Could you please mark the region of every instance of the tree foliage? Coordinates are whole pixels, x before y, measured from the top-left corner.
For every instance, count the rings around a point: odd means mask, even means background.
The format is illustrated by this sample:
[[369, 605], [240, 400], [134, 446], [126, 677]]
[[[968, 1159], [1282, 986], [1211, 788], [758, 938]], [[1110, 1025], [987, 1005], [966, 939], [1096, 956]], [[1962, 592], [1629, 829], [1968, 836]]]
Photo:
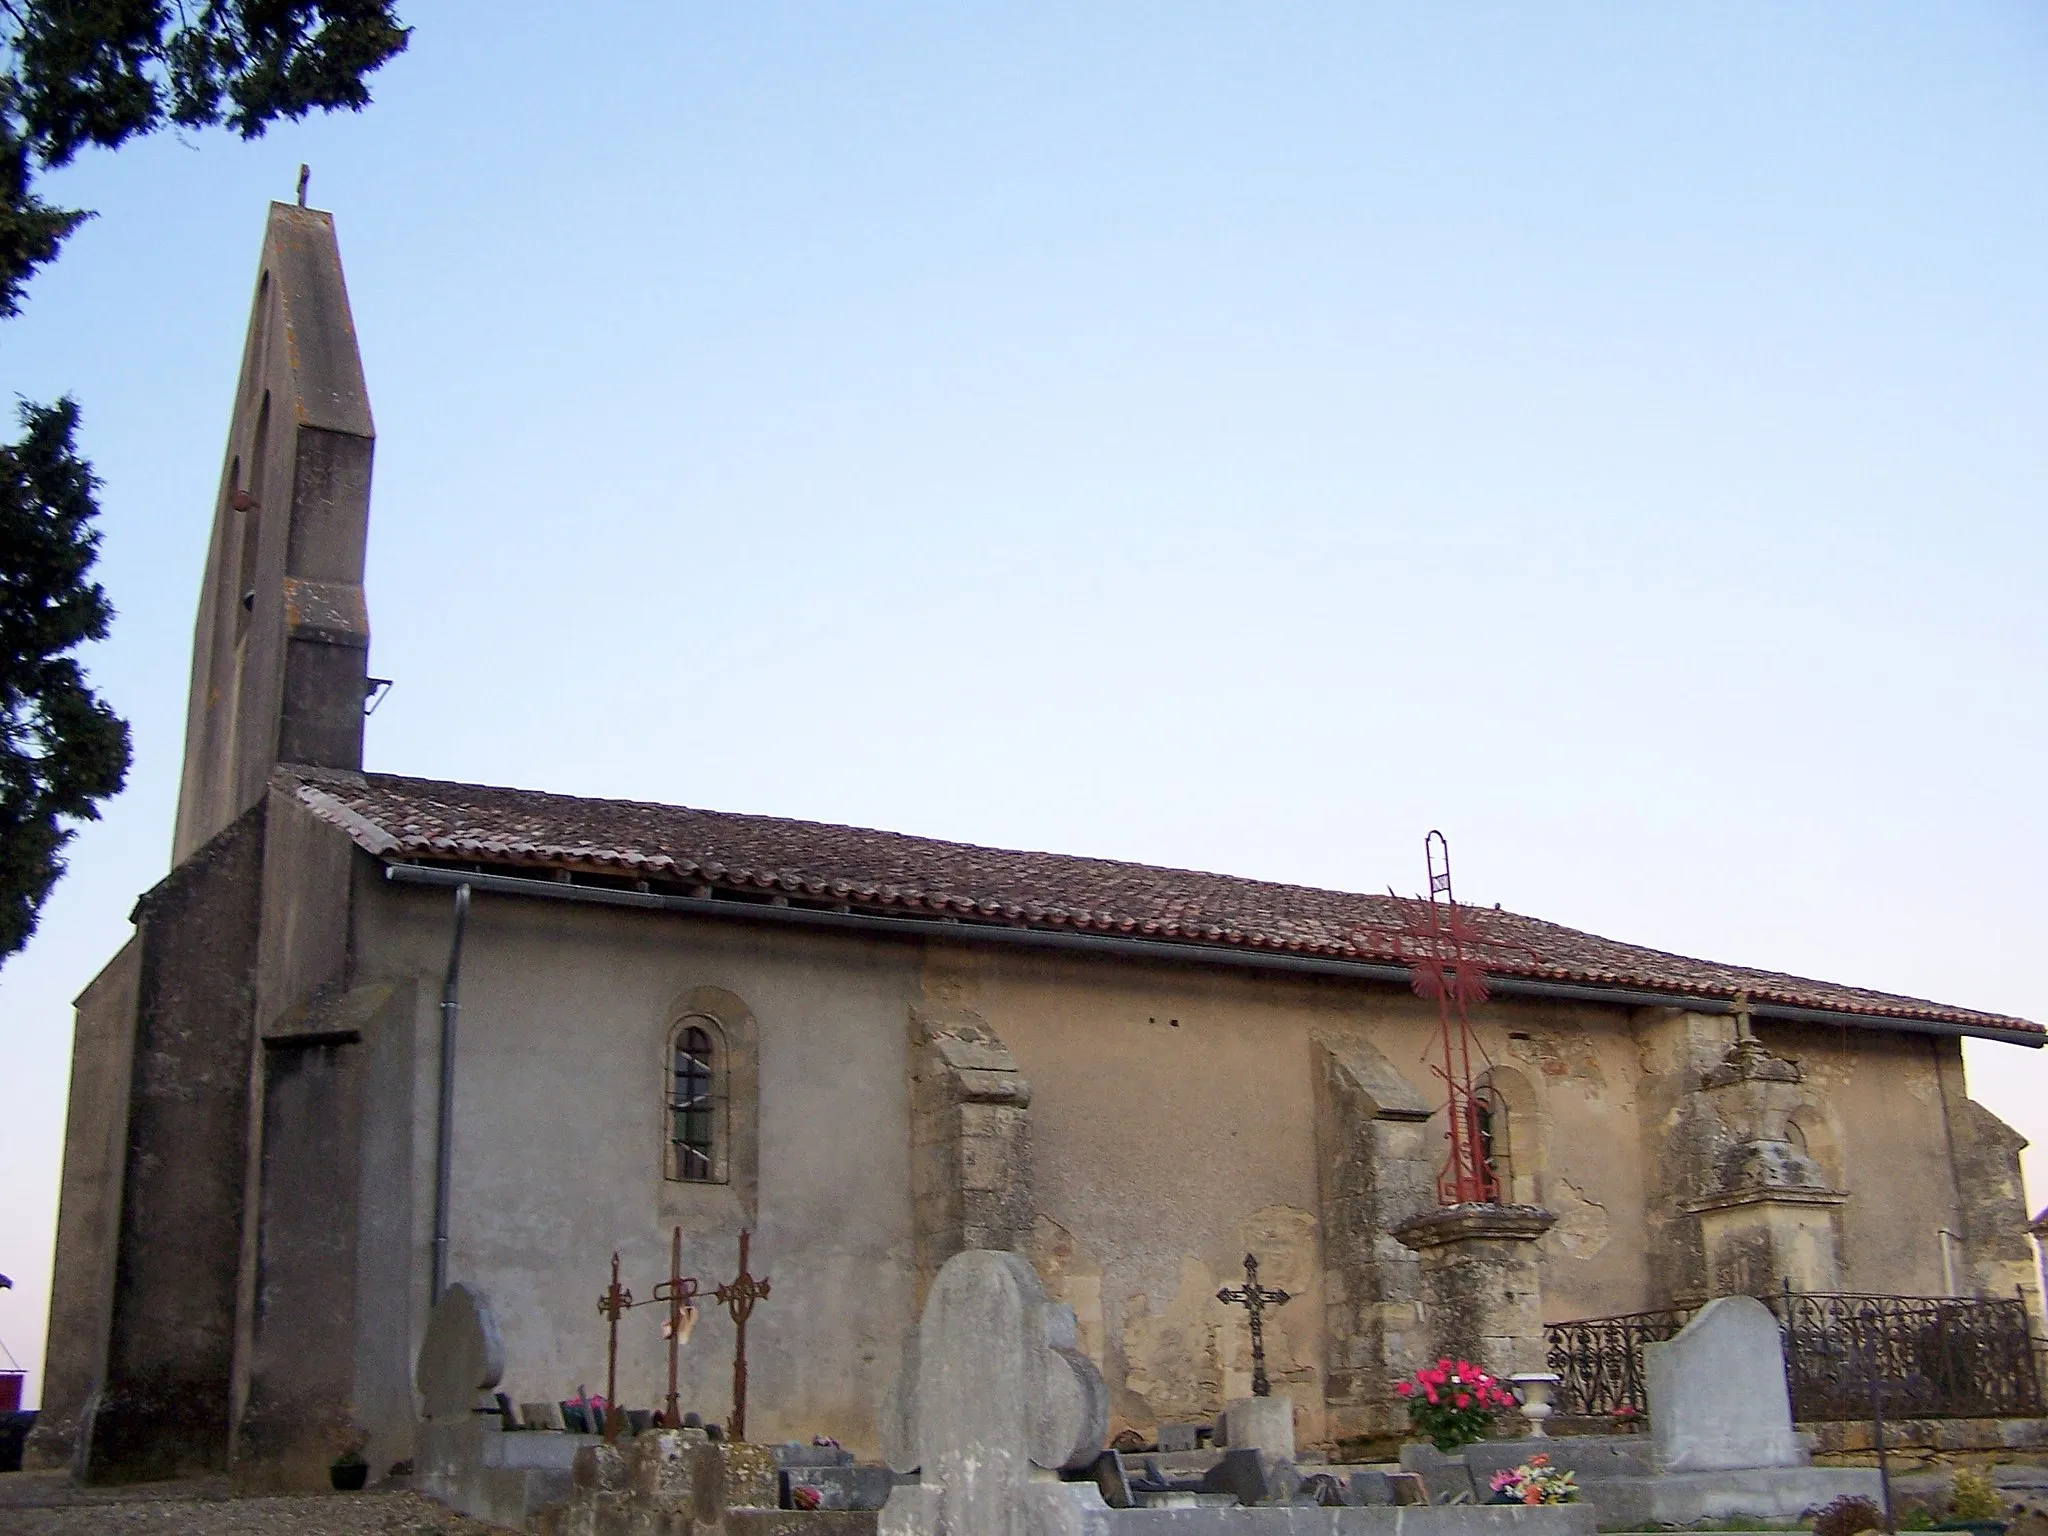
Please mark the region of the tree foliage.
[[33, 191], [34, 173], [64, 165], [86, 146], [112, 148], [162, 128], [224, 125], [247, 140], [260, 137], [272, 122], [339, 108], [359, 110], [369, 102], [367, 76], [406, 47], [410, 32], [396, 18], [394, 0], [205, 0], [189, 9], [177, 0], [0, 0], [0, 278], [0, 315], [17, 313], [25, 282], [89, 213], [48, 206]]
[[[368, 104], [367, 76], [406, 47], [409, 34], [387, 0], [0, 0], [0, 317], [18, 315], [28, 281], [91, 214], [45, 202], [35, 180], [91, 147], [112, 148], [161, 129], [221, 126], [252, 140], [277, 120]], [[18, 951], [31, 935], [78, 822], [97, 818], [99, 802], [120, 791], [130, 762], [129, 729], [91, 689], [73, 650], [105, 636], [114, 613], [91, 573], [98, 549], [96, 477], [77, 449], [78, 408], [68, 397], [52, 406], [22, 404], [20, 441], [0, 447], [0, 961]]]
[[0, 957], [16, 952], [32, 934], [43, 901], [63, 869], [61, 852], [74, 833], [59, 823], [97, 818], [97, 802], [121, 789], [130, 762], [129, 729], [89, 688], [73, 649], [106, 635], [113, 611], [101, 586], [88, 578], [100, 541], [94, 528], [96, 477], [75, 449], [77, 406], [68, 398], [55, 405], [21, 407], [22, 441], [0, 448]]

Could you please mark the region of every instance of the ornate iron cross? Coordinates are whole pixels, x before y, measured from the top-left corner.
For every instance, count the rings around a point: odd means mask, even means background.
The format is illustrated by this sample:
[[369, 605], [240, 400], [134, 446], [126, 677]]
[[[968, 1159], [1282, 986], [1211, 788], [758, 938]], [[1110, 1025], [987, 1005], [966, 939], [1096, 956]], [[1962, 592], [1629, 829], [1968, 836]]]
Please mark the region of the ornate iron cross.
[[668, 1343], [668, 1384], [663, 1421], [671, 1429], [681, 1424], [678, 1393], [678, 1358], [680, 1345], [687, 1339], [696, 1321], [695, 1301], [700, 1292], [699, 1281], [693, 1276], [683, 1276], [680, 1271], [681, 1230], [679, 1226], [673, 1229], [671, 1273], [669, 1279], [655, 1286], [651, 1300], [668, 1303], [669, 1315], [663, 1331]]
[[1217, 1299], [1226, 1304], [1243, 1305], [1248, 1311], [1254, 1369], [1252, 1383], [1252, 1394], [1263, 1398], [1272, 1394], [1266, 1370], [1263, 1343], [1263, 1314], [1268, 1307], [1279, 1307], [1292, 1298], [1285, 1290], [1262, 1287], [1258, 1281], [1258, 1259], [1248, 1252], [1244, 1260], [1246, 1283], [1241, 1287], [1224, 1287], [1217, 1292]]
[[739, 1273], [732, 1282], [719, 1285], [714, 1292], [715, 1301], [729, 1311], [737, 1330], [733, 1385], [733, 1407], [728, 1436], [735, 1441], [744, 1441], [747, 1385], [746, 1333], [748, 1320], [756, 1304], [770, 1294], [771, 1284], [767, 1277], [754, 1277], [747, 1271], [751, 1230], [742, 1230], [739, 1241]]
[[630, 1291], [620, 1285], [620, 1256], [615, 1250], [611, 1260], [611, 1281], [607, 1291], [600, 1296], [597, 1305], [599, 1311], [608, 1321], [608, 1353], [604, 1434], [607, 1442], [616, 1443], [624, 1419], [616, 1405], [616, 1372], [619, 1318], [635, 1305]]

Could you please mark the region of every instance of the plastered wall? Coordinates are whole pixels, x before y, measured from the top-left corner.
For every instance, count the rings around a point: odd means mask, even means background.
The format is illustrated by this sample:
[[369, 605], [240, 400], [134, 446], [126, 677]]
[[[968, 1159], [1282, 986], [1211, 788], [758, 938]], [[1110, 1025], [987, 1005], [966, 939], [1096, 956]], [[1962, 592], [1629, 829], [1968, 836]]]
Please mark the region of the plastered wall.
[[[908, 1136], [908, 1016], [917, 991], [918, 950], [478, 894], [471, 913], [462, 961], [449, 1276], [485, 1289], [504, 1335], [507, 1392], [515, 1401], [568, 1398], [579, 1386], [604, 1390], [606, 1332], [595, 1306], [616, 1248], [626, 1284], [643, 1299], [668, 1272], [671, 1226], [684, 1227], [684, 1267], [710, 1288], [733, 1275], [741, 1226], [754, 1226], [752, 1269], [774, 1287], [750, 1321], [750, 1436], [758, 1441], [826, 1433], [873, 1451], [874, 1410], [912, 1315], [912, 1248]], [[703, 987], [725, 989], [751, 1009], [758, 1033], [759, 1185], [752, 1203], [731, 1186], [686, 1185], [663, 1179], [665, 1044], [677, 1008]], [[417, 1000], [407, 1123], [371, 1116], [370, 1154], [402, 1136], [409, 1148], [414, 1189], [412, 1293], [383, 1326], [409, 1330], [408, 1360], [424, 1326], [431, 1224], [439, 1004], [452, 924], [450, 894], [376, 885], [359, 903], [358, 974], [410, 977]], [[732, 1326], [708, 1311], [682, 1361], [682, 1400], [712, 1420], [730, 1410]], [[656, 1407], [667, 1386], [660, 1306], [633, 1311], [621, 1326], [620, 1397], [630, 1405]]]
[[[1083, 1342], [1102, 1362], [1118, 1418], [1138, 1428], [1214, 1415], [1224, 1399], [1249, 1391], [1251, 1363], [1243, 1309], [1216, 1301], [1219, 1286], [1241, 1283], [1244, 1252], [1259, 1253], [1262, 1281], [1295, 1297], [1267, 1322], [1268, 1374], [1301, 1405], [1297, 1432], [1310, 1443], [1323, 1438], [1324, 1296], [1312, 1075], [1319, 1038], [1365, 1038], [1432, 1103], [1439, 1095], [1423, 1056], [1439, 1028], [1435, 1009], [1394, 988], [959, 948], [932, 952], [923, 982], [928, 998], [985, 1017], [1032, 1082], [1031, 1134], [1037, 1211], [1033, 1255], [1053, 1292], [1076, 1306]], [[1529, 1109], [1516, 1122], [1520, 1174], [1561, 1219], [1543, 1245], [1547, 1309], [1562, 1317], [1640, 1306], [1647, 1272], [1629, 1232], [1640, 1229], [1643, 1198], [1632, 1040], [1595, 1010], [1491, 1003], [1474, 1020], [1483, 1048]], [[1443, 1153], [1441, 1116], [1426, 1135], [1433, 1164]]]
[[[463, 963], [451, 1277], [481, 1283], [498, 1309], [515, 1401], [602, 1386], [604, 1330], [595, 1306], [615, 1247], [637, 1296], [665, 1274], [669, 1225], [685, 1225], [685, 1266], [710, 1285], [730, 1276], [739, 1227], [754, 1224], [756, 1266], [776, 1287], [753, 1321], [750, 1430], [762, 1440], [826, 1433], [872, 1451], [875, 1403], [894, 1370], [916, 1300], [910, 1085], [918, 1017], [981, 1021], [1028, 1082], [1028, 1249], [1053, 1294], [1075, 1306], [1083, 1347], [1102, 1364], [1119, 1425], [1205, 1418], [1250, 1385], [1245, 1313], [1215, 1299], [1255, 1250], [1264, 1284], [1291, 1292], [1266, 1329], [1269, 1375], [1298, 1404], [1303, 1442], [1325, 1439], [1323, 1372], [1329, 1350], [1314, 1083], [1320, 1041], [1365, 1041], [1430, 1104], [1441, 1097], [1425, 1057], [1438, 1029], [1434, 1008], [1393, 987], [787, 930], [481, 894], [472, 915]], [[1478, 1008], [1473, 1023], [1505, 1120], [1509, 1194], [1557, 1213], [1540, 1250], [1546, 1319], [1628, 1312], [1669, 1302], [1655, 1244], [1690, 1221], [1675, 1171], [1711, 1154], [1721, 1133], [1697, 1101], [1698, 1072], [1732, 1040], [1732, 1020], [1499, 999]], [[1872, 1032], [1766, 1029], [1769, 1044], [1809, 1073], [1800, 1134], [1851, 1197], [1841, 1212], [1846, 1286], [1931, 1294], [1943, 1284], [1937, 1227], [1962, 1229], [1950, 1156], [1960, 1084], [1936, 1069], [1954, 1045]], [[423, 1326], [431, 1204], [437, 1006], [451, 925], [449, 894], [371, 882], [358, 906], [356, 978], [405, 977], [415, 1001], [404, 1124], [369, 1112], [366, 1155], [411, 1159], [413, 1293], [387, 1326], [408, 1329], [407, 1359]], [[758, 1047], [758, 1181], [752, 1192], [663, 1181], [663, 1051], [681, 998], [721, 988], [751, 1011]], [[707, 1316], [684, 1361], [685, 1402], [719, 1418], [729, 1405], [730, 1324]], [[624, 1324], [620, 1390], [629, 1403], [654, 1405], [665, 1387], [655, 1308]], [[1432, 1165], [1443, 1151], [1441, 1116], [1421, 1128]]]

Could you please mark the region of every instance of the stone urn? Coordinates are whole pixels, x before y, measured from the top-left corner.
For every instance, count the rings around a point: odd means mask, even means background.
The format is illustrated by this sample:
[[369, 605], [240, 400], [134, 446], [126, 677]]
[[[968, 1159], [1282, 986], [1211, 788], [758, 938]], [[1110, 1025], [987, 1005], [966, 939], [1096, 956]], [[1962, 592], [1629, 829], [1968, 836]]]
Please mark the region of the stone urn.
[[1555, 1373], [1518, 1373], [1507, 1378], [1521, 1403], [1520, 1412], [1528, 1423], [1530, 1438], [1547, 1438], [1546, 1421], [1554, 1414], [1553, 1397], [1561, 1378]]

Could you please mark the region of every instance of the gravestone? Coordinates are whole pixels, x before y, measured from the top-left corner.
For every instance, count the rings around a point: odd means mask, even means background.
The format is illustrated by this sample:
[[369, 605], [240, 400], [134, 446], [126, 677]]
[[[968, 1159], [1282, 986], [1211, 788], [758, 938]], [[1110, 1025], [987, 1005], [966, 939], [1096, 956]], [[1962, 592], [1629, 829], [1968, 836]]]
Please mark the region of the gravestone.
[[1127, 1509], [1134, 1506], [1128, 1471], [1121, 1452], [1111, 1447], [1099, 1455], [1093, 1470], [1098, 1490], [1104, 1502], [1112, 1509]]
[[1224, 1408], [1225, 1442], [1231, 1450], [1250, 1449], [1260, 1452], [1270, 1465], [1279, 1462], [1292, 1462], [1295, 1454], [1294, 1412], [1291, 1400], [1284, 1396], [1249, 1396], [1231, 1400]]
[[1658, 1465], [1666, 1472], [1798, 1467], [1806, 1461], [1793, 1429], [1779, 1326], [1771, 1311], [1752, 1296], [1728, 1296], [1710, 1301], [1673, 1340], [1645, 1345], [1644, 1353], [1654, 1450]]
[[1388, 1473], [1375, 1469], [1365, 1469], [1352, 1472], [1348, 1480], [1348, 1495], [1347, 1502], [1355, 1506], [1391, 1506], [1396, 1502], [1394, 1485]]
[[565, 1426], [559, 1402], [523, 1402], [519, 1407], [519, 1417], [522, 1428], [529, 1430], [561, 1431]]
[[1076, 1346], [1073, 1311], [1048, 1301], [1030, 1264], [1014, 1253], [969, 1249], [951, 1257], [937, 1274], [884, 1412], [884, 1454], [899, 1472], [919, 1471], [919, 1483], [898, 1486], [881, 1515], [881, 1530], [891, 1536], [1023, 1536], [1040, 1527], [1038, 1503], [1083, 1496], [1103, 1508], [1094, 1484], [1034, 1481], [1034, 1468], [1053, 1473], [1090, 1467], [1104, 1444], [1108, 1413], [1107, 1393], [1098, 1371]]
[[1230, 1495], [1243, 1505], [1262, 1504], [1281, 1490], [1273, 1475], [1274, 1464], [1256, 1448], [1231, 1446], [1204, 1476], [1200, 1485], [1202, 1492]]
[[423, 1400], [422, 1412], [426, 1418], [466, 1417], [478, 1404], [479, 1395], [497, 1386], [504, 1372], [503, 1346], [487, 1300], [475, 1289], [459, 1283], [449, 1286], [431, 1312], [417, 1361], [415, 1384]]

